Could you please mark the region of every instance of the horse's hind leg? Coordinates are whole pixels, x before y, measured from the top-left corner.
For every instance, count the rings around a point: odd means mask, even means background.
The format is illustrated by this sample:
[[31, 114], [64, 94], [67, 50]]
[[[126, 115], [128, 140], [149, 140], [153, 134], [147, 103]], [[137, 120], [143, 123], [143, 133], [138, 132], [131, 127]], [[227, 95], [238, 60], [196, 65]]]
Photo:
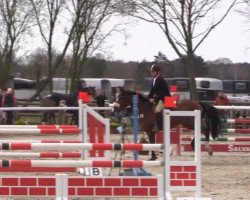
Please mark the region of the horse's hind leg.
[[212, 148], [211, 148], [209, 144], [210, 138], [209, 137], [209, 133], [208, 133], [206, 134], [205, 135], [205, 148], [209, 155], [210, 156], [214, 155], [213, 154]]
[[[147, 134], [149, 139], [150, 144], [154, 144], [155, 142], [155, 132], [149, 132], [151, 133]], [[151, 158], [148, 160], [156, 160], [157, 158], [155, 151], [151, 151]]]
[[[206, 134], [205, 137], [206, 141], [205, 142], [205, 148], [209, 155], [212, 156], [213, 154], [212, 148], [210, 147], [209, 142], [209, 134]], [[195, 150], [195, 137], [192, 138], [194, 139], [192, 139], [190, 144], [193, 150]]]

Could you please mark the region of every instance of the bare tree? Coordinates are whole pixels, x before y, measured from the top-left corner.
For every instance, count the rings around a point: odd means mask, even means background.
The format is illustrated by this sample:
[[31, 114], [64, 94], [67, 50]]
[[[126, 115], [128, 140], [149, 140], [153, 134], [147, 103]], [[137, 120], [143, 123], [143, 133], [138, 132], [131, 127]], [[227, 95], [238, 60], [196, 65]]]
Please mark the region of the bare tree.
[[[64, 44], [61, 42], [60, 46], [61, 46], [60, 51], [58, 50], [59, 57], [55, 55], [56, 49], [56, 38], [64, 36], [59, 34], [59, 27], [64, 25], [60, 21], [65, 13], [64, 14], [65, 8], [65, 0], [48, 0], [44, 1], [36, 0], [30, 0], [31, 3], [35, 12], [35, 15], [40, 34], [44, 43], [44, 45], [47, 51], [47, 58], [48, 62], [47, 67], [48, 75], [45, 82], [48, 83], [49, 91], [52, 92], [53, 90], [53, 84], [52, 80], [53, 76], [63, 60], [71, 41], [71, 37], [73, 32], [74, 27], [71, 27], [70, 33], [68, 35]], [[36, 94], [32, 99], [36, 97], [39, 94]], [[45, 88], [41, 88], [42, 91]]]
[[110, 35], [113, 31], [118, 30], [118, 25], [114, 24], [109, 30], [103, 31], [103, 27], [117, 12], [117, 3], [120, 0], [71, 0], [71, 4], [68, 8], [70, 12], [73, 19], [77, 21], [72, 40], [72, 56], [70, 69], [71, 73], [71, 78], [72, 82], [71, 87], [71, 91], [75, 89], [76, 84], [73, 83], [78, 82], [82, 74], [84, 66], [86, 65], [88, 59], [92, 54], [93, 52], [97, 50]]
[[238, 0], [169, 0], [128, 0], [123, 2], [123, 6], [122, 7], [126, 13], [140, 19], [157, 25], [164, 33], [168, 41], [175, 52], [185, 65], [187, 67], [190, 80], [191, 99], [196, 99], [198, 98], [196, 90], [194, 63], [195, 53], [197, 50], [208, 36], [226, 17], [232, 9], [234, 7], [242, 1]]
[[[64, 0], [48, 0], [44, 1], [36, 0], [30, 0], [34, 9], [38, 27], [48, 53], [48, 74], [47, 81], [49, 84], [49, 89], [52, 93], [53, 87], [52, 77], [62, 64], [63, 59], [69, 51], [69, 49], [72, 49], [72, 60], [71, 64], [72, 68], [70, 69], [72, 86], [71, 91], [75, 88], [75, 81], [79, 80], [81, 72], [87, 57], [98, 47], [107, 35], [100, 37], [101, 33], [100, 28], [102, 25], [112, 13], [111, 10], [113, 4], [110, 2], [115, 2], [120, 0], [72, 0], [68, 1]], [[58, 37], [65, 38], [60, 43], [60, 50], [55, 43]], [[56, 57], [54, 53], [61, 55]]]
[[6, 82], [18, 51], [22, 46], [23, 39], [27, 36], [32, 25], [32, 20], [33, 14], [32, 9], [28, 1], [29, 0], [21, 0], [23, 1], [15, 0], [0, 0], [0, 84], [4, 86]]

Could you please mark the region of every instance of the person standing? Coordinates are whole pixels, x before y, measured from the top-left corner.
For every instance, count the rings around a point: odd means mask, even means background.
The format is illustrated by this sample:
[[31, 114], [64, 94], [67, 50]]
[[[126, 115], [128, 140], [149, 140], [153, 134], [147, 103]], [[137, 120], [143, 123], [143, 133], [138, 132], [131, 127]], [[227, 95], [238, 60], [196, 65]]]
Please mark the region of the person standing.
[[118, 98], [120, 94], [124, 91], [121, 87], [116, 87], [115, 90], [115, 94], [113, 98], [114, 103]]
[[226, 95], [225, 95], [223, 91], [219, 91], [218, 94], [218, 95], [215, 100], [214, 103], [214, 105], [220, 105], [225, 106], [230, 105], [230, 102]]
[[[218, 94], [218, 95], [214, 101], [214, 105], [216, 106], [216, 105], [220, 106], [218, 105], [222, 106], [226, 106], [230, 105], [230, 102], [226, 95], [225, 95], [223, 91], [219, 91]], [[226, 110], [224, 110], [220, 109], [219, 111], [220, 115], [223, 120], [222, 125], [221, 127], [224, 128], [226, 128], [226, 118], [230, 117], [229, 116], [229, 112]]]
[[164, 78], [161, 77], [161, 70], [159, 66], [155, 64], [153, 64], [150, 69], [151, 75], [153, 78], [150, 91], [148, 97], [150, 102], [156, 105], [155, 109], [156, 119], [157, 130], [162, 130], [163, 126], [162, 121], [162, 111], [164, 107], [164, 100], [165, 96], [171, 96], [168, 86], [164, 79]]
[[[4, 124], [5, 118], [5, 114], [1, 109], [0, 111], [0, 124]], [[2, 101], [4, 96], [4, 91], [1, 87], [0, 90], [0, 107], [4, 106], [2, 105]]]
[[[2, 103], [2, 107], [14, 107], [15, 103], [15, 100], [13, 90], [12, 88], [8, 88], [4, 96], [3, 95]], [[6, 124], [10, 125], [13, 124], [13, 111], [11, 110], [7, 110], [9, 111], [5, 111], [6, 115]]]
[[[104, 92], [105, 91], [100, 91], [99, 95], [96, 97], [96, 102], [98, 107], [105, 107], [105, 101], [107, 98]], [[104, 110], [100, 110], [99, 112], [101, 116], [102, 115], [104, 118], [105, 114]]]

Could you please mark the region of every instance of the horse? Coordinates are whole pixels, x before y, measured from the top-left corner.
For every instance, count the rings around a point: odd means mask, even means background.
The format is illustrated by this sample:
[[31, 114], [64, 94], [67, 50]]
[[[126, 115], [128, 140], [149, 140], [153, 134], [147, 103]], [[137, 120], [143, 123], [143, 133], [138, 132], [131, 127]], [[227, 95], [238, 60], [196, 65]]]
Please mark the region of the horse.
[[[45, 107], [55, 107], [62, 106], [73, 107], [77, 107], [78, 105], [78, 93], [81, 92], [85, 92], [90, 95], [93, 96], [95, 96], [96, 95], [95, 90], [96, 89], [92, 87], [89, 87], [85, 88], [81, 88], [75, 92], [74, 92], [70, 94], [66, 94], [54, 92], [44, 97], [41, 101], [41, 105]], [[44, 111], [43, 121], [46, 123], [54, 124], [56, 123], [55, 116], [55, 111], [46, 111], [45, 113]], [[71, 114], [72, 114], [72, 118], [70, 124], [78, 124], [78, 111], [76, 110], [68, 110], [67, 112]]]
[[[156, 120], [155, 116], [154, 105], [150, 102], [148, 98], [143, 95], [139, 93], [129, 91], [125, 91], [121, 93], [114, 104], [115, 111], [119, 111], [120, 109], [124, 109], [128, 107], [133, 107], [133, 96], [138, 94], [138, 106], [139, 124], [141, 131], [146, 132], [150, 143], [155, 143], [155, 136], [156, 132], [154, 128], [156, 124]], [[209, 155], [212, 155], [212, 150], [209, 146], [210, 134], [211, 133], [213, 140], [216, 140], [220, 131], [220, 125], [221, 127], [219, 113], [217, 109], [211, 105], [202, 102], [191, 100], [179, 100], [176, 104], [177, 107], [173, 111], [188, 111], [201, 110], [201, 132], [205, 135], [206, 143], [206, 148]], [[184, 116], [182, 117], [176, 116], [171, 117], [170, 127], [173, 128], [178, 125], [182, 125], [182, 126], [191, 130], [194, 130], [194, 121], [193, 117]], [[154, 151], [152, 151], [150, 160], [154, 160], [158, 158], [157, 157]], [[191, 145], [194, 151], [194, 137], [191, 142]]]

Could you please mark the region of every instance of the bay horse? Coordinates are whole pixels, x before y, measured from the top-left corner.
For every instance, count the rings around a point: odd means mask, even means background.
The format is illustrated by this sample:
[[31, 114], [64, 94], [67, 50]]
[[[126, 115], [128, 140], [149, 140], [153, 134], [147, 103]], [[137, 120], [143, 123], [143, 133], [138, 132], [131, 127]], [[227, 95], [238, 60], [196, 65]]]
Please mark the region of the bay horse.
[[[54, 92], [49, 95], [48, 95], [41, 99], [41, 106], [46, 107], [56, 107], [61, 106], [61, 102], [63, 102], [65, 106], [70, 107], [78, 107], [78, 93], [81, 92], [85, 92], [90, 95], [94, 97], [96, 96], [95, 88], [91, 87], [86, 87], [88, 88], [81, 88], [77, 90], [77, 91], [70, 94], [66, 94]], [[44, 112], [43, 120], [46, 124], [46, 122], [54, 124], [56, 123], [55, 116], [55, 112], [57, 111], [48, 111]], [[78, 125], [78, 111], [76, 110], [67, 110], [67, 112], [73, 115], [71, 120], [70, 124], [74, 124]]]
[[[139, 122], [140, 130], [147, 133], [150, 143], [155, 143], [155, 137], [156, 131], [153, 130], [156, 124], [156, 120], [155, 116], [154, 105], [150, 102], [148, 98], [143, 95], [139, 93], [129, 91], [125, 91], [121, 93], [114, 104], [115, 111], [129, 107], [133, 107], [133, 96], [138, 94], [138, 108]], [[206, 149], [210, 156], [212, 154], [212, 150], [213, 149], [209, 148], [210, 132], [214, 141], [218, 136], [220, 129], [221, 124], [220, 119], [219, 113], [217, 109], [211, 105], [202, 102], [191, 100], [181, 100], [177, 102], [177, 108], [174, 109], [174, 111], [188, 111], [201, 110], [201, 120], [202, 118], [201, 127], [201, 132], [205, 135], [206, 143]], [[178, 125], [182, 125], [182, 126], [191, 130], [194, 130], [194, 118], [186, 116], [181, 117], [177, 116], [172, 116], [170, 126], [172, 129]], [[154, 151], [152, 151], [150, 160], [154, 160], [158, 158], [157, 157]], [[194, 150], [194, 137], [191, 142], [192, 147]]]

